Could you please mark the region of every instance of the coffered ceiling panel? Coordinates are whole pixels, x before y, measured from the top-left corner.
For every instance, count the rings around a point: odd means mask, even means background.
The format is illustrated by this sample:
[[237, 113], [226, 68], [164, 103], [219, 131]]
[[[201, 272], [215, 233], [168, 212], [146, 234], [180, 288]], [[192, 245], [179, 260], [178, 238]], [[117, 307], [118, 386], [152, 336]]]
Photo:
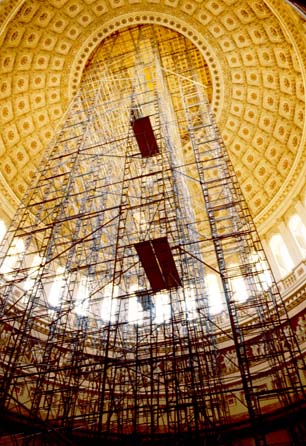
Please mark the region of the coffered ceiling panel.
[[284, 1], [265, 0], [153, 0], [55, 0], [43, 2], [37, 0], [15, 1], [3, 1], [0, 6], [0, 17], [2, 25], [0, 29], [0, 121], [1, 125], [0, 158], [1, 188], [12, 188], [11, 205], [15, 208], [30, 183], [46, 146], [50, 141], [73, 95], [77, 90], [84, 69], [93, 52], [107, 36], [127, 26], [149, 23], [170, 28], [185, 35], [197, 46], [207, 65], [212, 81], [212, 106], [253, 216], [259, 224], [273, 218], [281, 202], [291, 199], [300, 190], [305, 168], [305, 82], [306, 75], [305, 38], [305, 24]]

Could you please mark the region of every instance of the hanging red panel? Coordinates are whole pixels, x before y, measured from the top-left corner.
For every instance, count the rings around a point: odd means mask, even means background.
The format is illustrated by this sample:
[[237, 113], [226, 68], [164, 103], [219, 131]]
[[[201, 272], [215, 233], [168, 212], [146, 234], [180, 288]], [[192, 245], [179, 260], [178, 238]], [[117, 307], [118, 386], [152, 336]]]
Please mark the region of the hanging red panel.
[[135, 249], [136, 249], [153, 291], [159, 291], [163, 289], [169, 289], [175, 287], [181, 286], [181, 282], [178, 274], [172, 254], [168, 241], [166, 237], [162, 237], [154, 240], [142, 242], [135, 244]]
[[158, 291], [165, 288], [165, 284], [151, 244], [150, 241], [146, 241], [135, 244], [135, 247], [139, 256], [141, 262], [144, 269], [153, 291]]
[[168, 241], [166, 237], [156, 239], [152, 240], [153, 248], [159, 264], [161, 268], [163, 277], [166, 284], [166, 288], [178, 287], [181, 286], [181, 282], [179, 276], [170, 247]]
[[157, 143], [151, 124], [149, 117], [144, 117], [133, 120], [131, 123], [140, 151], [143, 157], [149, 157], [153, 156], [158, 153], [159, 153], [159, 149]]

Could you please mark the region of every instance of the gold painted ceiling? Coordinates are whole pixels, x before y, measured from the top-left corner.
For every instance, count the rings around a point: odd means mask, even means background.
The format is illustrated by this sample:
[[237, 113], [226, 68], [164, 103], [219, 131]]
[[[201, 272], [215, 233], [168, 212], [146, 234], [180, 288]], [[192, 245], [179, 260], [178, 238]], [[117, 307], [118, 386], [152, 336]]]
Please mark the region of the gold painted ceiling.
[[252, 214], [263, 231], [284, 213], [305, 185], [305, 146], [306, 24], [285, 1], [277, 0], [37, 0], [16, 1], [12, 0], [0, 3], [0, 194], [3, 208], [11, 215], [34, 176], [40, 158], [62, 118], [70, 99], [77, 90], [84, 69], [93, 52], [106, 36], [126, 27], [144, 23], [150, 23], [168, 27], [185, 35], [197, 46], [206, 61], [212, 81], [212, 105]]

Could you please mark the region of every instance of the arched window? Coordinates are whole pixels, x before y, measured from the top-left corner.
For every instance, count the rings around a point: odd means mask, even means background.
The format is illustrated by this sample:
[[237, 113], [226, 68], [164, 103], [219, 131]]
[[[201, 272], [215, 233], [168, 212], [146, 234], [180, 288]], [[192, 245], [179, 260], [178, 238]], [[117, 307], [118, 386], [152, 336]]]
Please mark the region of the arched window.
[[255, 283], [256, 289], [261, 292], [262, 290], [267, 291], [272, 285], [273, 281], [273, 277], [266, 259], [263, 259], [260, 253], [256, 253], [250, 255], [250, 262], [253, 267], [253, 275], [254, 273], [253, 279]]
[[248, 289], [247, 291], [246, 283], [243, 277], [235, 277], [235, 278], [231, 280], [232, 284], [232, 287], [234, 295], [234, 300], [239, 303], [242, 303], [246, 302], [249, 296]]
[[196, 292], [195, 288], [191, 287], [184, 289], [185, 310], [187, 319], [189, 320], [193, 320], [197, 318], [198, 316], [196, 300]]
[[48, 295], [48, 302], [51, 307], [55, 308], [59, 306], [61, 302], [63, 289], [65, 284], [65, 277], [64, 279], [65, 268], [59, 266], [56, 270], [56, 274]]
[[118, 318], [118, 300], [117, 298], [119, 294], [119, 290], [118, 286], [111, 283], [109, 283], [104, 289], [103, 295], [101, 303], [101, 319], [106, 322], [116, 322]]
[[276, 234], [271, 237], [269, 244], [275, 260], [278, 266], [281, 276], [285, 276], [294, 268], [294, 264], [286, 245], [282, 238], [280, 234]]
[[78, 285], [75, 303], [75, 307], [74, 310], [77, 315], [82, 316], [88, 316], [89, 306], [89, 292], [88, 281], [86, 277], [82, 277]]
[[156, 316], [154, 322], [157, 324], [161, 324], [170, 320], [171, 316], [171, 311], [170, 298], [168, 293], [166, 292], [160, 292], [156, 294], [155, 304], [156, 312]]
[[302, 220], [298, 214], [295, 214], [290, 218], [288, 226], [291, 233], [295, 240], [299, 250], [301, 253], [304, 258], [306, 255], [306, 229], [304, 224]]
[[229, 265], [231, 269], [231, 276], [230, 283], [234, 301], [238, 303], [242, 303], [246, 302], [249, 297], [249, 291], [248, 293], [246, 278], [243, 277], [239, 265], [235, 263], [233, 263]]
[[224, 309], [224, 300], [223, 296], [221, 292], [220, 281], [217, 276], [216, 274], [210, 273], [206, 275], [206, 280], [208, 295], [209, 310], [210, 314], [217, 314], [223, 311]]
[[129, 323], [140, 325], [143, 323], [143, 315], [142, 306], [138, 300], [136, 295], [133, 295], [129, 297], [128, 302], [128, 314], [127, 318]]
[[140, 325], [142, 325], [144, 317], [143, 308], [141, 304], [138, 299], [137, 293], [139, 289], [138, 285], [134, 284], [129, 287], [129, 292], [130, 298], [129, 296], [128, 300], [127, 319], [129, 323]]
[[41, 262], [41, 257], [37, 254], [33, 257], [29, 271], [29, 273], [24, 283], [23, 287], [25, 291], [28, 291], [32, 289], [34, 285]]
[[21, 254], [24, 253], [24, 249], [25, 249], [23, 240], [18, 238], [15, 238], [7, 253], [5, 258], [0, 269], [0, 272], [3, 274], [9, 273], [13, 271], [16, 266], [16, 265]]

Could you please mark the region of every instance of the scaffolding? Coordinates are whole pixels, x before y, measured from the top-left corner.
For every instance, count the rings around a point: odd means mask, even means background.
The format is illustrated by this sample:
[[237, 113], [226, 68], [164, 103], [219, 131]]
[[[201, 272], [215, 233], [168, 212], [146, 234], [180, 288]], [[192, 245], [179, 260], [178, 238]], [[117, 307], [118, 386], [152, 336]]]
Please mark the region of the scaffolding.
[[[289, 425], [305, 401], [302, 369], [305, 365], [287, 313], [269, 267], [260, 241], [209, 105], [209, 80], [195, 50], [183, 36], [151, 26], [142, 26], [117, 33], [103, 43], [104, 58], [98, 50], [87, 68], [78, 95], [73, 99], [62, 125], [42, 160], [36, 180], [24, 198], [2, 244], [1, 279], [1, 333], [2, 382], [0, 392], [1, 411], [9, 419], [27, 422], [32, 426], [22, 435], [10, 436], [11, 444], [85, 444], [89, 437], [93, 446], [101, 441], [131, 445], [150, 444], [185, 444], [191, 440], [206, 445], [235, 445], [238, 428], [242, 437], [254, 439], [256, 446], [266, 446], [272, 415], [286, 413]], [[299, 433], [292, 428], [293, 444], [304, 444]]]

